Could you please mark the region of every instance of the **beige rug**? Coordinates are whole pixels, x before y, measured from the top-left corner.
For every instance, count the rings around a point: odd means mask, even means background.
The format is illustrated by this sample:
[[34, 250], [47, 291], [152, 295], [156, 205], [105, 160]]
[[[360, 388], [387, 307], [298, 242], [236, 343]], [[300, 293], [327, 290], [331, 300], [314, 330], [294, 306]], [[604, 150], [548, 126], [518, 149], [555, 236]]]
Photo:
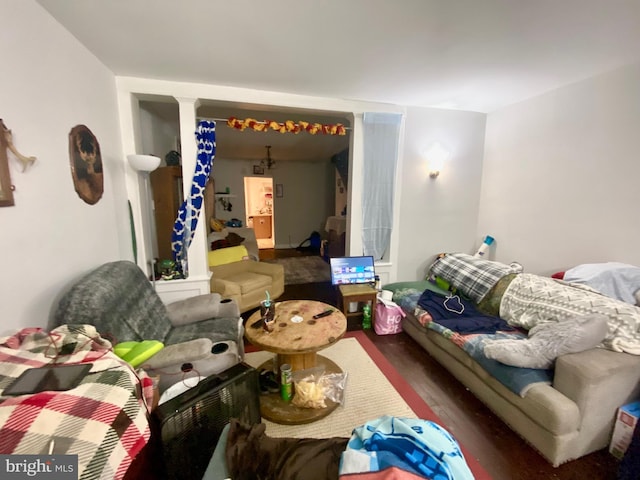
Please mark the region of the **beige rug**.
[[[383, 415], [416, 418], [416, 414], [407, 404], [355, 338], [344, 338], [334, 345], [318, 353], [332, 360], [348, 374], [345, 396], [345, 402], [325, 418], [312, 423], [301, 425], [282, 425], [263, 420], [266, 425], [266, 434], [272, 437], [308, 437], [312, 438], [349, 437], [354, 428]], [[274, 356], [272, 353], [261, 351], [246, 354], [245, 362], [256, 368]]]

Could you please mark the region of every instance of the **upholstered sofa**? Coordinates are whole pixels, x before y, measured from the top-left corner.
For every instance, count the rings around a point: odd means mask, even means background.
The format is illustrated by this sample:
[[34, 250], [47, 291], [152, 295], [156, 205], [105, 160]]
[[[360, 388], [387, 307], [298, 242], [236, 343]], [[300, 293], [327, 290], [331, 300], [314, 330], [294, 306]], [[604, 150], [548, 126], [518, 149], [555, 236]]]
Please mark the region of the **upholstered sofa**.
[[[436, 331], [422, 325], [412, 310], [403, 306], [406, 316], [402, 322], [403, 330], [483, 402], [500, 418], [555, 466], [604, 448], [609, 444], [618, 407], [640, 397], [640, 356], [616, 352], [602, 348], [592, 348], [582, 352], [563, 355], [556, 359], [551, 384], [535, 384], [521, 397], [491, 375], [463, 349]], [[401, 296], [412, 289], [419, 291], [427, 289], [443, 294], [447, 293], [428, 281], [393, 283], [382, 288], [394, 291], [394, 300], [402, 305]]]
[[160, 340], [166, 347], [153, 357], [154, 366], [158, 368], [185, 362], [194, 362], [211, 353], [212, 346], [221, 343], [234, 344], [232, 350], [237, 353], [237, 362], [244, 358], [244, 328], [237, 304], [234, 300], [224, 298], [215, 293], [188, 298], [165, 306], [142, 270], [131, 261], [116, 261], [104, 264], [89, 272], [64, 291], [54, 313], [50, 327], [55, 327], [64, 324], [85, 324], [94, 325], [100, 334], [107, 337], [115, 344], [126, 341]]
[[[283, 265], [260, 262], [247, 259], [209, 267], [212, 274], [210, 282], [212, 292], [218, 293], [225, 298], [230, 298], [237, 302], [241, 312], [245, 312], [259, 306], [261, 301], [265, 299], [267, 290], [272, 300], [277, 298], [284, 293], [284, 269]], [[245, 248], [243, 247], [231, 247], [235, 248]]]

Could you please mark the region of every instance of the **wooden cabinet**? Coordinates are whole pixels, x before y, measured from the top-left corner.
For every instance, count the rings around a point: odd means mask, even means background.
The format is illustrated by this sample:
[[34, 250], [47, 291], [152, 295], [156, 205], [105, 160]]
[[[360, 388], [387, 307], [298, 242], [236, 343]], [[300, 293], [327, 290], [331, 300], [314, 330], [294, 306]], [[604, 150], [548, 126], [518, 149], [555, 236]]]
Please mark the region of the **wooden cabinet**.
[[159, 259], [172, 259], [171, 238], [174, 224], [178, 210], [183, 200], [182, 175], [182, 171], [180, 166], [168, 166], [166, 167], [161, 167], [151, 173], [150, 178], [153, 196], [155, 225], [157, 242], [157, 254]]
[[272, 215], [254, 215], [253, 218], [253, 227], [257, 239], [266, 239], [271, 238], [272, 234]]

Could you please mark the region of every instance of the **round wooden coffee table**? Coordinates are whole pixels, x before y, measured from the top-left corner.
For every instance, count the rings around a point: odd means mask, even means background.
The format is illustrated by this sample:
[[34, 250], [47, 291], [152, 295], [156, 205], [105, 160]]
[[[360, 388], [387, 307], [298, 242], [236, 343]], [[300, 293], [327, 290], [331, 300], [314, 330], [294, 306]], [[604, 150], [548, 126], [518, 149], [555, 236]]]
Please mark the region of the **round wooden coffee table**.
[[[279, 380], [279, 367], [284, 364], [290, 364], [293, 372], [321, 366], [326, 373], [343, 373], [337, 364], [329, 359], [316, 353], [337, 342], [346, 332], [346, 316], [336, 308], [321, 302], [306, 300], [293, 300], [276, 303], [274, 329], [270, 332], [265, 331], [260, 321], [260, 311], [255, 312], [247, 321], [245, 327], [245, 335], [248, 341], [259, 348], [276, 354], [275, 358], [262, 364], [259, 369], [273, 370]], [[339, 404], [326, 399], [327, 408], [317, 409], [299, 408], [282, 399], [279, 392], [260, 395], [261, 415], [268, 420], [283, 424], [297, 424], [308, 423], [324, 417], [333, 411]], [[312, 317], [329, 309], [334, 310], [330, 315], [317, 319]]]

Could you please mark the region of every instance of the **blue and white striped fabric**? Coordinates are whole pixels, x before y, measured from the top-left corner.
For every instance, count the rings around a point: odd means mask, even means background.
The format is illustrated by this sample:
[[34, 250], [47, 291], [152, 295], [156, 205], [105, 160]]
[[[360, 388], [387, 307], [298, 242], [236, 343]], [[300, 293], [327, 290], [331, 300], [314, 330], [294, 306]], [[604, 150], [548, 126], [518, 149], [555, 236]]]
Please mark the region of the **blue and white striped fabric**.
[[376, 472], [391, 467], [399, 468], [425, 478], [436, 480], [470, 480], [474, 478], [464, 458], [457, 441], [443, 428], [433, 422], [421, 419], [400, 418], [389, 416], [382, 416], [355, 429], [341, 458], [339, 474], [344, 475], [353, 473]]

